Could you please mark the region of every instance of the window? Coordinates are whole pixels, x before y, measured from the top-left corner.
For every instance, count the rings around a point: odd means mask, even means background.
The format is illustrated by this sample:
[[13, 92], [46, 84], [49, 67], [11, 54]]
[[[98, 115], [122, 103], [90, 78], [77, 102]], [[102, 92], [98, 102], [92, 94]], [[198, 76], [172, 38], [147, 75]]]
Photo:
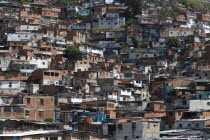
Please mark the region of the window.
[[191, 127], [191, 124], [188, 124], [188, 127]]
[[182, 124], [179, 124], [179, 128], [182, 128]]
[[45, 65], [45, 62], [43, 62], [43, 65]]
[[25, 99], [27, 100], [27, 104], [30, 104], [30, 98]]
[[9, 82], [9, 86], [11, 89], [12, 85], [12, 82]]
[[21, 73], [21, 76], [27, 76], [27, 74], [25, 73]]
[[49, 76], [50, 76], [50, 72], [44, 72], [44, 75]]
[[210, 105], [210, 102], [207, 102], [207, 105]]
[[44, 111], [39, 111], [39, 116], [42, 117], [44, 116]]
[[4, 112], [11, 112], [11, 107], [4, 107]]
[[23, 113], [24, 112], [23, 108], [17, 107], [13, 107], [12, 110], [13, 108], [13, 112], [19, 113]]
[[40, 105], [44, 105], [44, 99], [40, 99]]
[[178, 112], [178, 116], [181, 116], [181, 112]]
[[106, 103], [99, 103], [98, 106], [101, 107], [106, 107]]
[[118, 124], [118, 129], [122, 129], [122, 124]]
[[55, 76], [59, 76], [59, 73], [55, 73]]
[[110, 108], [114, 108], [114, 105], [112, 104], [108, 104], [109, 109]]
[[29, 110], [25, 110], [25, 116], [29, 116], [30, 114]]

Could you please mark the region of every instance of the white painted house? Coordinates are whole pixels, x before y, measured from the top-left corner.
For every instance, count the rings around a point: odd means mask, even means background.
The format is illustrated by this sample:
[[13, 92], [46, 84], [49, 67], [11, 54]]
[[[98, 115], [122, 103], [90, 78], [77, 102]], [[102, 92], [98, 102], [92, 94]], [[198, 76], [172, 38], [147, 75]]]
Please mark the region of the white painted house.
[[91, 0], [89, 1], [95, 3], [96, 2], [104, 4], [113, 4], [114, 0]]
[[168, 67], [168, 65], [167, 61], [163, 60], [164, 61], [158, 61], [157, 64], [158, 67]]
[[185, 119], [183, 120], [176, 120], [175, 123], [175, 129], [187, 129], [200, 130], [206, 127], [206, 124], [205, 124], [207, 120], [208, 119]]
[[186, 25], [182, 25], [179, 27], [184, 28], [191, 28], [195, 25], [195, 21], [192, 19], [188, 19], [186, 23]]
[[133, 96], [132, 95], [132, 91], [130, 89], [126, 89], [116, 88], [118, 89], [113, 89], [113, 91], [117, 91], [118, 95], [118, 101], [134, 101], [135, 100]]
[[143, 87], [143, 84], [141, 80], [135, 80], [133, 81], [134, 87]]
[[92, 8], [93, 7], [93, 3], [91, 2], [86, 2], [82, 3], [82, 6], [86, 8]]
[[91, 23], [73, 23], [69, 24], [67, 28], [69, 29], [67, 30], [84, 30], [91, 29]]
[[149, 53], [145, 53], [141, 56], [144, 58], [155, 58], [161, 56], [160, 54], [156, 52], [157, 53], [153, 52], [155, 53], [151, 52], [147, 52]]
[[16, 31], [38, 31], [39, 30], [39, 26], [31, 25], [21, 25], [17, 27], [16, 26]]
[[30, 40], [30, 34], [26, 33], [9, 33], [7, 36], [7, 41], [26, 41]]
[[103, 29], [108, 28], [118, 28], [124, 25], [125, 25], [125, 19], [124, 17], [118, 18], [120, 17], [116, 17], [114, 18], [100, 18], [97, 23], [96, 21], [93, 25], [93, 28], [99, 28]]
[[31, 73], [37, 69], [37, 65], [33, 64], [23, 64], [25, 63], [19, 65], [19, 67], [20, 73], [21, 71], [21, 76], [31, 76]]
[[210, 106], [210, 100], [189, 100], [189, 110], [192, 111], [198, 111], [205, 110], [209, 110]]
[[206, 33], [210, 33], [210, 27], [209, 23], [205, 22], [203, 23], [198, 24], [198, 28], [201, 29], [202, 32]]
[[74, 9], [77, 13], [79, 10], [79, 6], [76, 6], [72, 5], [74, 6], [69, 6], [67, 7], [67, 11], [72, 11], [70, 10], [74, 11]]
[[159, 38], [159, 40], [154, 42], [152, 42], [152, 47], [157, 47], [157, 48], [161, 47], [162, 48], [166, 47], [166, 39], [164, 38]]
[[115, 1], [113, 0], [104, 0], [104, 3], [109, 4], [111, 4]]
[[18, 80], [0, 80], [0, 89], [20, 89], [20, 81]]
[[109, 18], [119, 18], [120, 17], [119, 13], [106, 13], [106, 17]]
[[48, 59], [34, 56], [32, 58], [31, 56], [29, 63], [32, 64], [36, 65], [37, 67], [37, 69], [48, 69], [49, 67], [48, 66], [49, 60]]
[[103, 57], [103, 50], [101, 49], [92, 48], [92, 47], [81, 46], [80, 45], [79, 50], [85, 53], [89, 53], [98, 54]]

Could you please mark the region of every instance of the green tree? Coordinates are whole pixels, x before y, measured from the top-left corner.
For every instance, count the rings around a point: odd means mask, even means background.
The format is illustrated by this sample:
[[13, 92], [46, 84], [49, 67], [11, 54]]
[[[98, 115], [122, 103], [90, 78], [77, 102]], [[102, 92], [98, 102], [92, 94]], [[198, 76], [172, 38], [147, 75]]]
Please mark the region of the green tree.
[[147, 48], [149, 46], [149, 42], [147, 41], [141, 41], [140, 43], [140, 47], [145, 48]]
[[34, 13], [39, 13], [39, 11], [37, 7], [33, 7], [32, 9]]
[[121, 26], [124, 28], [128, 28], [126, 27], [133, 25], [131, 24], [136, 24], [137, 22], [137, 20], [133, 19], [129, 19], [131, 20], [127, 20], [125, 24], [126, 25]]
[[128, 9], [127, 9], [129, 13], [126, 14], [130, 14], [133, 18], [134, 17], [139, 14], [142, 14], [142, 10], [144, 10], [148, 8], [148, 4], [149, 0], [119, 0], [124, 3], [128, 6]]
[[175, 69], [172, 69], [172, 72], [173, 74], [177, 74], [178, 72], [177, 68], [173, 68]]
[[138, 48], [140, 44], [140, 42], [137, 38], [136, 36], [132, 36], [131, 39], [133, 44], [135, 48]]
[[47, 117], [43, 120], [46, 122], [53, 122], [54, 121], [53, 117]]
[[189, 7], [193, 9], [201, 10], [205, 9], [205, 4], [203, 2], [196, 0], [177, 0], [178, 2], [186, 6], [187, 7]]
[[179, 15], [177, 9], [177, 5], [176, 0], [151, 0], [151, 4], [152, 3], [156, 6], [154, 7], [159, 7], [158, 10], [154, 11], [155, 10], [150, 10], [150, 14], [151, 16], [159, 25], [163, 23], [162, 22], [169, 18], [174, 19]]
[[64, 51], [64, 57], [68, 58], [70, 60], [76, 60], [81, 59], [83, 54], [82, 53], [79, 49], [80, 48], [78, 48], [74, 46], [68, 46]]
[[16, 1], [18, 6], [22, 7], [24, 3], [29, 2], [30, 3], [34, 0], [18, 0]]
[[175, 47], [179, 46], [180, 44], [180, 42], [178, 38], [176, 37], [170, 37], [166, 38], [166, 45], [168, 48]]

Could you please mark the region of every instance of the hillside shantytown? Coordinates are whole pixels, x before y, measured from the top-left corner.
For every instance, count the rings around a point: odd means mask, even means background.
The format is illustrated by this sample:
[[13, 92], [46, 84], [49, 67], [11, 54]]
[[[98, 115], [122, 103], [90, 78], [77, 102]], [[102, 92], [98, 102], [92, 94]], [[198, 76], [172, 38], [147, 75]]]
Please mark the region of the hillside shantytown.
[[191, 140], [201, 140], [210, 138], [210, 2], [206, 0], [0, 0], [0, 140], [145, 140], [172, 140], [176, 139]]

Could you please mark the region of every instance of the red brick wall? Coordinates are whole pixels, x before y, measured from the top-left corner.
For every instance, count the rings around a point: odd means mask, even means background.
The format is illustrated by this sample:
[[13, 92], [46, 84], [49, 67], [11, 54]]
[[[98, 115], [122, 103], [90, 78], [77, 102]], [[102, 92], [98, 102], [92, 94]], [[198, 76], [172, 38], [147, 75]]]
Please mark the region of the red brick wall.
[[[54, 109], [55, 105], [53, 104], [55, 104], [54, 97], [50, 96], [25, 96], [23, 100], [23, 104], [26, 104], [26, 109], [24, 110], [29, 110], [29, 116], [26, 116], [26, 120], [38, 120], [42, 121], [47, 117], [53, 117], [54, 119]], [[39, 111], [43, 111], [43, 116], [40, 116]], [[41, 98], [42, 99], [44, 100], [44, 104], [42, 106], [41, 102]], [[27, 98], [31, 99], [30, 100], [30, 104], [27, 103]]]

